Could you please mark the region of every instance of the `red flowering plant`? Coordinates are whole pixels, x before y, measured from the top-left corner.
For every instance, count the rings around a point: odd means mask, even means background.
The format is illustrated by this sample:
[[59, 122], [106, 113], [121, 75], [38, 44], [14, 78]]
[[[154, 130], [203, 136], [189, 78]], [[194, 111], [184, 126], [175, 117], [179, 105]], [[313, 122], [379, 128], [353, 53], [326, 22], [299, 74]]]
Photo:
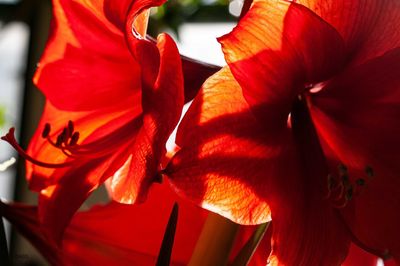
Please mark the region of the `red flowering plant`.
[[234, 30], [219, 39], [228, 65], [206, 81], [179, 127], [177, 141], [181, 149], [174, 157], [166, 170], [178, 193], [209, 210], [214, 211], [240, 224], [255, 224], [273, 220], [271, 265], [340, 265], [345, 258], [351, 242], [379, 257], [400, 260], [400, 211], [399, 180], [400, 143], [399, 139], [400, 97], [400, 1], [302, 1], [256, 0]]
[[[78, 1], [53, 0], [53, 18], [49, 40], [33, 81], [47, 97], [46, 105], [39, 125], [26, 153], [16, 144], [13, 128], [3, 139], [9, 142], [27, 159], [27, 176], [31, 190], [40, 191], [39, 216], [41, 221], [51, 235], [59, 242], [63, 231], [74, 213], [93, 190], [110, 177], [112, 195], [115, 200], [125, 203], [144, 201], [148, 189], [152, 182], [160, 182], [160, 163], [165, 154], [165, 143], [179, 120], [184, 99], [182, 67], [180, 56], [174, 43], [168, 35], [162, 34], [155, 40], [145, 38], [149, 8], [163, 3], [164, 1], [112, 1], [106, 0]], [[184, 58], [186, 97], [193, 97], [195, 88], [199, 88], [205, 77], [216, 71], [212, 68]]]
[[[12, 129], [3, 139], [9, 142], [27, 159], [27, 176], [30, 188], [40, 193], [38, 207], [2, 204], [0, 210], [42, 253], [51, 263], [87, 265], [103, 263], [148, 265], [154, 263], [162, 227], [166, 225], [164, 203], [171, 202], [170, 183], [178, 195], [239, 224], [252, 225], [273, 221], [252, 263], [256, 265], [268, 264], [275, 265], [353, 265], [360, 263], [376, 263], [377, 257], [400, 260], [399, 239], [400, 206], [398, 168], [400, 142], [398, 122], [400, 115], [400, 31], [397, 22], [400, 18], [400, 3], [394, 0], [308, 1], [260, 0], [246, 1], [244, 14], [234, 30], [219, 39], [228, 64], [204, 83], [180, 125], [177, 136], [178, 151], [164, 168], [166, 157], [165, 142], [178, 122], [183, 104], [192, 98], [205, 78], [214, 73], [217, 69], [181, 57], [172, 39], [163, 33], [156, 40], [146, 37], [148, 9], [165, 1], [99, 0], [81, 1], [53, 0], [54, 17], [50, 37], [34, 79], [48, 100], [39, 127], [26, 152], [15, 141]], [[200, 235], [205, 212], [189, 206], [193, 211], [185, 212], [177, 240], [187, 235], [186, 242], [177, 241], [172, 258], [175, 263], [202, 265], [204, 261], [220, 265], [227, 262], [237, 227], [232, 222], [208, 219]], [[115, 202], [73, 215], [94, 189], [106, 181], [113, 201], [130, 204], [144, 202], [153, 183], [161, 182], [164, 174], [169, 181], [160, 188], [156, 185], [148, 202], [141, 206], [125, 206]], [[264, 225], [250, 237], [246, 231], [239, 236], [232, 254], [237, 255], [232, 265], [246, 265], [266, 230]], [[223, 237], [227, 251], [220, 258], [202, 259], [218, 246]], [[134, 234], [124, 234], [131, 229]]]

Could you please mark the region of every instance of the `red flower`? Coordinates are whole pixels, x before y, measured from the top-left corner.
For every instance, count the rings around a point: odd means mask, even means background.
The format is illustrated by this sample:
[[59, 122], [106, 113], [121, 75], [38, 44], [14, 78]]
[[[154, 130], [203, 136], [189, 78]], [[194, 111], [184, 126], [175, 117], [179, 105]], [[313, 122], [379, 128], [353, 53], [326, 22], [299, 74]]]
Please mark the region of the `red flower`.
[[252, 225], [273, 219], [273, 252], [269, 262], [289, 265], [339, 265], [345, 258], [351, 241], [368, 251], [384, 258], [391, 257], [400, 260], [400, 212], [399, 179], [400, 143], [399, 137], [400, 97], [400, 3], [394, 0], [378, 1], [300, 1], [256, 0], [247, 14], [233, 31], [220, 39], [228, 65], [206, 82], [187, 113], [178, 131], [177, 142], [181, 149], [173, 159], [166, 171], [179, 192], [207, 209], [217, 212], [239, 223]]
[[[91, 192], [107, 179], [111, 177], [111, 186], [114, 199], [124, 203], [132, 203], [144, 200], [149, 186], [154, 182], [160, 182], [160, 162], [165, 153], [165, 144], [167, 139], [179, 120], [184, 100], [182, 68], [180, 56], [174, 43], [168, 35], [161, 34], [156, 41], [142, 39], [147, 27], [146, 11], [149, 7], [162, 4], [164, 0], [146, 1], [130, 1], [93, 0], [87, 1], [53, 0], [54, 18], [47, 46], [35, 76], [34, 81], [47, 98], [46, 106], [37, 131], [29, 146], [27, 154], [19, 147], [14, 138], [12, 129], [8, 135], [2, 138], [8, 141], [27, 159], [27, 175], [30, 188], [41, 192], [39, 207], [39, 217], [51, 235], [59, 240], [65, 227], [74, 213]], [[187, 98], [193, 97], [196, 87], [207, 76], [215, 72], [215, 68], [184, 59], [185, 69], [195, 69], [200, 71], [198, 76], [188, 75]]]

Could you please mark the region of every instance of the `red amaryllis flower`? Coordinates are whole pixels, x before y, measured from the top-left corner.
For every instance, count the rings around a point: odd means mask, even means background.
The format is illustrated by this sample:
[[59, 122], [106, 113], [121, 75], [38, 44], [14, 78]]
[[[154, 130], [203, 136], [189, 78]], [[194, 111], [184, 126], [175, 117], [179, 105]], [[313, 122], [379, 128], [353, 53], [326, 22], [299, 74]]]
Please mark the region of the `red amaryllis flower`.
[[251, 225], [273, 219], [273, 232], [271, 264], [300, 265], [338, 265], [345, 259], [351, 241], [379, 257], [400, 259], [400, 211], [399, 180], [400, 142], [399, 137], [400, 97], [400, 3], [392, 0], [382, 1], [299, 1], [257, 0], [235, 29], [220, 40], [228, 65], [206, 82], [187, 113], [178, 131], [177, 142], [181, 148], [166, 170], [178, 192], [210, 210], [215, 211], [239, 223]]
[[[151, 183], [159, 181], [160, 161], [165, 152], [165, 142], [179, 120], [184, 99], [182, 69], [180, 56], [174, 43], [168, 35], [161, 34], [156, 41], [143, 39], [146, 29], [147, 21], [145, 17], [147, 8], [161, 4], [165, 1], [124, 1], [94, 0], [86, 1], [54, 0], [53, 5], [54, 18], [47, 46], [38, 68], [34, 81], [47, 98], [45, 109], [38, 129], [31, 142], [26, 155], [15, 141], [12, 130], [4, 139], [8, 141], [28, 159], [27, 174], [31, 190], [41, 191], [39, 211], [41, 221], [53, 236], [60, 240], [63, 230], [74, 213], [93, 190], [106, 179], [111, 178], [111, 186], [115, 200], [125, 203], [132, 203], [145, 200], [147, 190]], [[185, 60], [185, 69], [200, 69], [200, 76], [188, 75], [187, 82], [192, 81], [188, 89], [189, 98], [201, 79], [216, 70], [207, 66], [200, 66], [196, 62]]]

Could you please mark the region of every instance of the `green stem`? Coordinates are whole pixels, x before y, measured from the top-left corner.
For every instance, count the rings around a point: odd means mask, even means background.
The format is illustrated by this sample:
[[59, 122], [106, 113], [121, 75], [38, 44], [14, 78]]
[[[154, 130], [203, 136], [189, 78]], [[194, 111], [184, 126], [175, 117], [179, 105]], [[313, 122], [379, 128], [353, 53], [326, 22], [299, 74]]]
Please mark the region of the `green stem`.
[[234, 223], [227, 219], [215, 213], [210, 213], [208, 216], [198, 240], [196, 246], [189, 263], [188, 266], [219, 265], [227, 265], [230, 253], [240, 225]]

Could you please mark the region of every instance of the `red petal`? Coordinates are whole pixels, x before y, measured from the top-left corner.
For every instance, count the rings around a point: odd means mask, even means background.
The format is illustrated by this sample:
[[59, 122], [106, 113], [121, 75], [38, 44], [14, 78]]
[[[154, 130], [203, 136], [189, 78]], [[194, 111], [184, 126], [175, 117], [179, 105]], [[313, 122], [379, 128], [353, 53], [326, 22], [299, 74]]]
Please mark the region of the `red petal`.
[[170, 211], [175, 201], [179, 202], [179, 217], [172, 257], [173, 265], [186, 264], [189, 260], [206, 216], [206, 212], [179, 199], [170, 191], [166, 184], [161, 186], [155, 185], [144, 205], [121, 205], [114, 202], [104, 206], [97, 206], [86, 212], [79, 212], [73, 219], [70, 226], [66, 230], [61, 249], [44, 238], [40, 230], [36, 214], [36, 208], [18, 205], [6, 206], [0, 205], [1, 214], [12, 222], [24, 236], [28, 238], [49, 261], [55, 265], [154, 265], [160, 246]]
[[37, 218], [37, 208], [32, 206], [25, 205], [16, 203], [10, 204], [5, 204], [0, 201], [0, 212], [1, 216], [7, 219], [12, 225], [20, 233], [29, 240], [36, 249], [45, 257], [47, 261], [53, 265], [64, 265], [60, 262], [61, 258], [61, 255], [57, 247], [50, 242], [48, 240], [43, 233]]
[[[355, 207], [354, 214], [349, 210], [343, 210], [348, 223], [356, 237], [368, 247], [379, 251], [381, 256], [390, 254], [400, 259], [400, 233], [398, 226], [400, 219], [400, 206], [399, 195], [400, 181], [398, 177], [400, 157], [400, 129], [399, 125], [400, 109], [400, 47], [378, 58], [369, 61], [357, 67], [350, 68], [341, 75], [329, 83], [318, 93], [312, 96], [312, 111], [313, 119], [320, 136], [326, 144], [326, 152], [330, 154], [332, 160], [336, 160], [336, 165], [340, 162], [347, 166], [352, 180], [363, 178], [367, 181], [365, 187], [360, 188], [360, 193], [354, 200]], [[370, 180], [364, 170], [368, 166], [372, 167], [375, 176]], [[371, 218], [372, 212], [375, 218]]]
[[185, 99], [185, 103], [190, 101], [195, 97], [205, 80], [219, 70], [220, 70], [220, 67], [195, 60], [185, 56], [181, 55], [183, 72], [184, 77]]
[[303, 91], [305, 83], [312, 83], [322, 81], [337, 71], [343, 62], [344, 50], [342, 39], [333, 27], [322, 20], [315, 14], [305, 7], [287, 1], [254, 1], [250, 10], [233, 31], [220, 39], [226, 59], [235, 77], [241, 86], [246, 99], [252, 105], [263, 103], [274, 106], [284, 117], [290, 112], [292, 99], [299, 93]]
[[399, 1], [393, 0], [373, 0], [369, 1], [359, 0], [298, 0], [296, 1], [308, 7], [337, 29], [345, 41], [348, 55], [355, 61], [361, 63], [376, 56], [380, 56], [392, 49], [400, 46], [400, 27], [397, 25], [400, 20], [400, 5]]
[[[112, 193], [115, 200], [126, 203], [132, 203], [137, 200], [142, 201], [145, 197], [148, 189], [151, 184], [158, 179], [161, 158], [165, 153], [165, 145], [168, 138], [177, 124], [179, 120], [184, 101], [183, 94], [183, 80], [181, 63], [178, 51], [172, 39], [167, 35], [160, 35], [158, 39], [157, 45], [160, 55], [150, 42], [142, 41], [137, 44], [139, 59], [142, 65], [143, 90], [142, 103], [144, 115], [142, 128], [139, 132], [134, 145], [132, 148], [133, 154], [118, 174], [114, 176], [111, 182]], [[158, 66], [160, 69], [153, 69]]]
[[343, 264], [343, 266], [354, 266], [358, 265], [367, 266], [377, 266], [378, 260], [379, 258], [363, 250], [356, 246], [356, 245], [352, 244], [350, 247], [348, 256], [347, 257]]
[[[262, 130], [249, 110], [246, 102], [243, 98], [240, 88], [231, 75], [228, 68], [224, 68], [207, 81], [189, 109], [179, 127], [177, 138], [177, 144], [182, 148], [173, 159], [166, 171], [171, 176], [171, 181], [181, 193], [208, 209], [215, 211], [237, 222], [244, 224], [255, 224], [268, 221], [270, 216], [269, 209], [263, 198], [264, 192], [260, 196], [259, 191], [270, 191], [259, 180], [267, 168], [271, 168], [275, 162], [279, 170], [279, 163], [274, 159], [280, 154], [285, 154], [285, 145], [279, 141], [287, 140], [283, 137], [278, 138], [279, 134], [284, 129], [272, 131], [276, 144], [270, 147], [263, 144]], [[248, 182], [242, 182], [240, 176], [248, 176]], [[270, 159], [270, 167], [264, 165]], [[240, 167], [236, 167], [238, 162], [242, 162]], [[224, 184], [230, 183], [229, 188]], [[258, 183], [258, 188], [253, 185]]]
[[238, 85], [227, 68], [224, 68], [205, 83], [200, 93], [195, 99], [178, 130], [178, 144], [181, 148], [165, 171], [170, 177], [171, 182], [179, 193], [206, 208], [242, 224], [254, 224], [267, 221], [271, 212], [273, 220], [273, 254], [282, 264], [293, 265], [329, 265], [341, 262], [345, 256], [348, 240], [328, 201], [322, 200], [320, 182], [315, 181], [321, 176], [311, 173], [302, 173], [296, 148], [289, 129], [273, 120], [273, 115], [265, 125], [260, 125], [250, 111]]
[[138, 66], [134, 61], [126, 44], [124, 33], [107, 19], [103, 9], [103, 1], [94, 1], [82, 3], [66, 0], [54, 0], [53, 6], [54, 18], [51, 33], [45, 52], [40, 62], [38, 70], [34, 78], [35, 82], [53, 104], [60, 108], [72, 110], [89, 110], [95, 108], [102, 108], [116, 104], [128, 94], [140, 89]]
[[124, 31], [125, 27], [126, 19], [129, 13], [129, 10], [132, 5], [135, 1], [131, 0], [119, 0], [117, 5], [114, 0], [92, 0], [92, 2], [98, 2], [93, 4], [98, 5], [99, 5], [98, 11], [103, 11], [108, 20], [112, 22], [122, 31]]
[[126, 146], [122, 146], [120, 152], [116, 153], [110, 158], [106, 158], [94, 159], [90, 161], [82, 161], [78, 163], [72, 168], [68, 169], [58, 181], [56, 185], [48, 187], [41, 191], [39, 202], [39, 218], [49, 239], [54, 239], [58, 244], [61, 240], [65, 229], [68, 225], [72, 217], [82, 204], [86, 200], [93, 190], [97, 188], [103, 182], [120, 168], [128, 155]]
[[[153, 186], [148, 199], [144, 205], [124, 205], [112, 204], [108, 206], [92, 209], [90, 212], [79, 214], [72, 220], [71, 227], [67, 230], [63, 247], [72, 253], [91, 260], [92, 256], [87, 256], [88, 253], [80, 248], [81, 244], [78, 240], [83, 238], [89, 238], [95, 245], [115, 245], [116, 248], [121, 247], [125, 247], [150, 257], [153, 264], [160, 248], [161, 242], [171, 209], [174, 201], [178, 201], [179, 205], [179, 217], [172, 257], [173, 263], [187, 263], [192, 253], [206, 215], [204, 211], [177, 198], [169, 189], [167, 184], [161, 186], [157, 185]], [[97, 249], [88, 246], [100, 263], [101, 256], [107, 255]], [[110, 265], [115, 265], [115, 256], [108, 258]], [[84, 227], [86, 230], [73, 230], [77, 227], [77, 229]], [[75, 234], [69, 234], [72, 230]], [[129, 259], [126, 263], [130, 263]]]
[[[140, 95], [133, 95], [130, 97], [126, 97], [127, 100], [120, 103], [112, 108], [85, 112], [74, 112], [62, 111], [53, 106], [48, 100], [47, 102], [42, 117], [34, 136], [31, 141], [28, 149], [28, 153], [37, 160], [53, 164], [57, 164], [73, 160], [62, 153], [60, 149], [55, 148], [48, 140], [42, 137], [42, 132], [47, 122], [51, 125], [50, 139], [55, 142], [58, 136], [67, 125], [69, 120], [74, 123], [74, 130], [78, 131], [80, 135], [79, 140], [79, 145], [85, 144], [108, 135], [112, 136], [120, 128], [126, 125], [141, 113], [141, 107], [130, 103], [140, 99]], [[27, 176], [30, 184], [30, 188], [39, 191], [47, 186], [55, 183], [68, 169], [64, 168], [46, 168], [35, 165], [27, 161]], [[99, 143], [97, 150], [102, 150], [110, 149], [112, 145], [102, 145]], [[122, 137], [109, 140], [115, 144], [125, 141]], [[131, 132], [131, 138], [135, 133]]]

